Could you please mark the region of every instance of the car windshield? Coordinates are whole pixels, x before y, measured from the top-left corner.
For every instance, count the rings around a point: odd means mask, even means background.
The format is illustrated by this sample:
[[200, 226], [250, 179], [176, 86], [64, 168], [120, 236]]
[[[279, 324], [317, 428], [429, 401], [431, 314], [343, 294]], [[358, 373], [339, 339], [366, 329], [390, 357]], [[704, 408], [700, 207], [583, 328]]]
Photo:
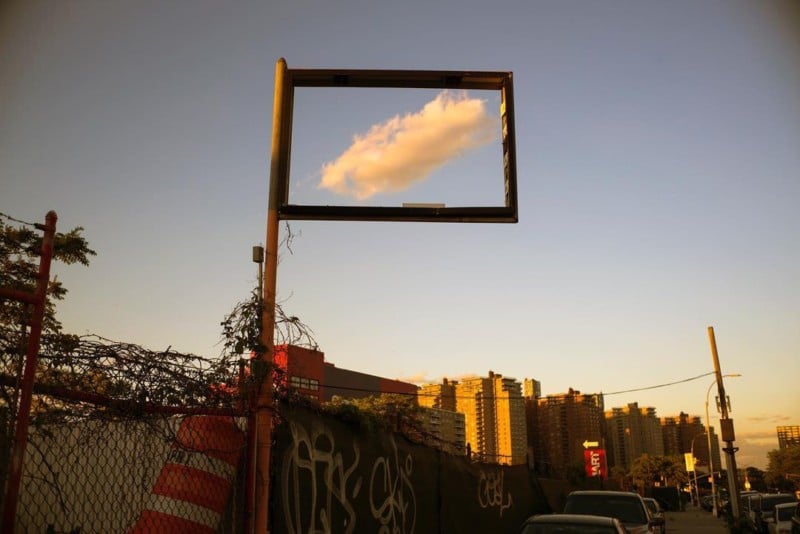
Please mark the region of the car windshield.
[[777, 509], [777, 521], [790, 521], [794, 513], [795, 509], [794, 507], [782, 507]]
[[570, 534], [574, 533], [579, 534], [616, 534], [616, 529], [611, 526], [590, 525], [582, 524], [558, 524], [537, 523], [533, 524], [527, 524], [521, 534]]
[[638, 497], [633, 496], [629, 497], [605, 495], [570, 495], [567, 500], [563, 513], [596, 515], [616, 518], [624, 523], [635, 524], [643, 524], [648, 523], [648, 519]]

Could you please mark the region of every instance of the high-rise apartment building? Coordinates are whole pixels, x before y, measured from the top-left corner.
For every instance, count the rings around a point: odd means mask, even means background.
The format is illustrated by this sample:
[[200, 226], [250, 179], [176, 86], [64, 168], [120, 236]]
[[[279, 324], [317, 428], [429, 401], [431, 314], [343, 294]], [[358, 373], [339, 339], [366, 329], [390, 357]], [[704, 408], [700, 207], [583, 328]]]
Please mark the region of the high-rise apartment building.
[[465, 415], [456, 411], [456, 383], [444, 378], [442, 384], [427, 384], [420, 387], [417, 393], [417, 402], [423, 409], [423, 426], [434, 438], [430, 443], [434, 446], [455, 454], [464, 454], [466, 443], [466, 430]]
[[[664, 447], [664, 454], [668, 456], [682, 456], [686, 453], [694, 452], [699, 470], [706, 470], [709, 463], [708, 440], [705, 434], [705, 427], [700, 416], [690, 416], [682, 411], [679, 415], [663, 417], [661, 421]], [[713, 427], [710, 427], [711, 441], [711, 455], [713, 462], [714, 470], [718, 471], [722, 468], [719, 444], [719, 438], [716, 434]]]
[[526, 399], [533, 398], [537, 398], [541, 397], [541, 382], [533, 379], [523, 379], [523, 397]]
[[523, 379], [523, 396], [525, 404], [525, 413], [527, 433], [527, 456], [529, 469], [536, 469], [536, 446], [538, 433], [537, 426], [537, 402], [541, 395], [541, 382], [533, 379]]
[[495, 430], [495, 414], [493, 404], [494, 399], [491, 380], [483, 377], [466, 378], [456, 384], [456, 410], [465, 414], [465, 429], [467, 445], [472, 454], [486, 461], [497, 461], [496, 435]]
[[[583, 394], [571, 388], [567, 393], [540, 397], [526, 396], [526, 406], [528, 423], [534, 430], [529, 430], [529, 442], [533, 450], [534, 465], [537, 472], [553, 476], [564, 476], [570, 467], [584, 467], [584, 441], [596, 441], [602, 443], [604, 403], [602, 394]], [[538, 382], [532, 380], [525, 393], [536, 393]]]
[[466, 453], [465, 415], [454, 411], [428, 407], [422, 407], [421, 414], [423, 427], [427, 435], [425, 441], [429, 445], [454, 454], [462, 455]]
[[793, 425], [795, 426], [781, 426], [777, 427], [777, 432], [779, 445], [779, 449], [784, 449], [790, 447], [795, 447], [800, 446], [800, 426]]
[[625, 407], [617, 407], [605, 412], [605, 417], [607, 444], [607, 456], [610, 466], [618, 466], [627, 470], [631, 468], [632, 462], [643, 454], [658, 455], [664, 455], [664, 447], [661, 424], [660, 420], [656, 416], [656, 410], [652, 407], [640, 407], [635, 403], [630, 403]]
[[466, 445], [471, 454], [483, 461], [515, 465], [525, 463], [527, 448], [525, 410], [520, 383], [514, 379], [490, 372], [488, 377], [476, 377], [455, 381], [443, 380], [442, 384], [434, 384], [422, 386], [419, 391], [418, 401], [421, 406], [445, 410], [451, 407], [464, 416], [464, 432]]
[[441, 384], [428, 384], [420, 386], [417, 395], [419, 405], [424, 407], [435, 408], [443, 410], [456, 411], [455, 382], [451, 382], [445, 377]]
[[511, 465], [526, 464], [527, 446], [527, 430], [525, 416], [525, 406], [520, 383], [514, 379], [490, 373], [490, 378], [494, 378], [492, 382], [493, 389], [496, 430], [496, 441], [498, 462]]

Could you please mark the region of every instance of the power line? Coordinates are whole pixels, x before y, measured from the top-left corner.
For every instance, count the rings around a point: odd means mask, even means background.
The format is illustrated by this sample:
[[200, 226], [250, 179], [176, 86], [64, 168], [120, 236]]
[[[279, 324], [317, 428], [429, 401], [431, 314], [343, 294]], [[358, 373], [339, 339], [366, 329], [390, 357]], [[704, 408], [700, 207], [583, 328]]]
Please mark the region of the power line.
[[[387, 394], [420, 397], [436, 397], [441, 396], [434, 393], [425, 393], [417, 392], [413, 393], [396, 391], [386, 391], [350, 386], [343, 386], [319, 383], [318, 386], [322, 388], [380, 394]], [[671, 382], [636, 388], [605, 393], [592, 393], [584, 395], [594, 395], [609, 396], [661, 388], [689, 382], [703, 378], [716, 373], [712, 371], [703, 374]], [[456, 395], [450, 398], [462, 399], [474, 399], [474, 396]], [[491, 400], [498, 397], [483, 395], [482, 399]]]
[[692, 381], [711, 375], [716, 373], [714, 371], [710, 372], [699, 375], [689, 378], [668, 383], [661, 384], [639, 388], [619, 391], [607, 393], [601, 393], [602, 395], [607, 396], [641, 391], [660, 388], [675, 385]]

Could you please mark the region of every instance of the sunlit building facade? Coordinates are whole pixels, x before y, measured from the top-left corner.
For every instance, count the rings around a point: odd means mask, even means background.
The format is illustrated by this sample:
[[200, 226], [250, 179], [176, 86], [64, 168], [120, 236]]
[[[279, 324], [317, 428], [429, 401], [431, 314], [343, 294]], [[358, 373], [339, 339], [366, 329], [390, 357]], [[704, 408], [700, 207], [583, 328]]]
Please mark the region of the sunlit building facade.
[[777, 433], [779, 445], [779, 449], [783, 449], [787, 448], [800, 446], [800, 426], [795, 425], [793, 426], [781, 426], [777, 427]]
[[525, 407], [520, 383], [514, 379], [490, 372], [488, 377], [470, 377], [457, 382], [444, 379], [441, 384], [424, 385], [419, 390], [418, 402], [421, 406], [445, 410], [454, 407], [455, 411], [463, 415], [465, 447], [472, 456], [481, 461], [513, 465], [525, 463], [527, 450]]
[[443, 410], [456, 411], [455, 383], [450, 381], [445, 377], [441, 384], [427, 384], [420, 386], [417, 395], [419, 406], [439, 409]]
[[417, 392], [417, 403], [422, 408], [423, 426], [426, 432], [430, 435], [431, 439], [427, 440], [428, 444], [455, 454], [466, 454], [466, 430], [465, 415], [456, 411], [456, 383], [444, 378], [441, 384], [427, 384], [420, 386]]
[[465, 430], [467, 446], [471, 454], [484, 461], [497, 461], [497, 449], [495, 427], [495, 414], [493, 404], [492, 384], [490, 378], [475, 377], [466, 379], [456, 383], [456, 410], [465, 415]]
[[520, 383], [514, 379], [490, 373], [493, 388], [496, 429], [496, 436], [498, 463], [517, 465], [526, 463], [527, 447], [527, 430], [525, 418], [525, 406]]
[[425, 443], [429, 445], [454, 454], [462, 455], [466, 454], [466, 441], [465, 418], [464, 414], [455, 411], [426, 407], [421, 407], [421, 414], [422, 422], [425, 433]]
[[656, 409], [652, 407], [640, 407], [635, 402], [623, 407], [617, 407], [605, 412], [605, 420], [607, 444], [607, 455], [609, 466], [617, 466], [630, 471], [633, 461], [645, 454], [664, 456], [664, 446], [661, 422], [656, 415]]

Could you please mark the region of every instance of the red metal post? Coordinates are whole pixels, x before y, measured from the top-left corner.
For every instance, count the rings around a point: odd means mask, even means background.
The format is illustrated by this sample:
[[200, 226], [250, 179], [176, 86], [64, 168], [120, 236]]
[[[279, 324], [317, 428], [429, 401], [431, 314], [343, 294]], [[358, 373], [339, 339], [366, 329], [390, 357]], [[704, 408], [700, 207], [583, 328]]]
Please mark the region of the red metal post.
[[25, 365], [21, 386], [20, 399], [16, 419], [16, 424], [3, 513], [2, 532], [13, 534], [25, 451], [27, 443], [33, 390], [48, 286], [50, 269], [52, 258], [57, 216], [53, 210], [46, 215], [42, 245], [37, 286], [33, 313], [31, 319], [31, 328]]

